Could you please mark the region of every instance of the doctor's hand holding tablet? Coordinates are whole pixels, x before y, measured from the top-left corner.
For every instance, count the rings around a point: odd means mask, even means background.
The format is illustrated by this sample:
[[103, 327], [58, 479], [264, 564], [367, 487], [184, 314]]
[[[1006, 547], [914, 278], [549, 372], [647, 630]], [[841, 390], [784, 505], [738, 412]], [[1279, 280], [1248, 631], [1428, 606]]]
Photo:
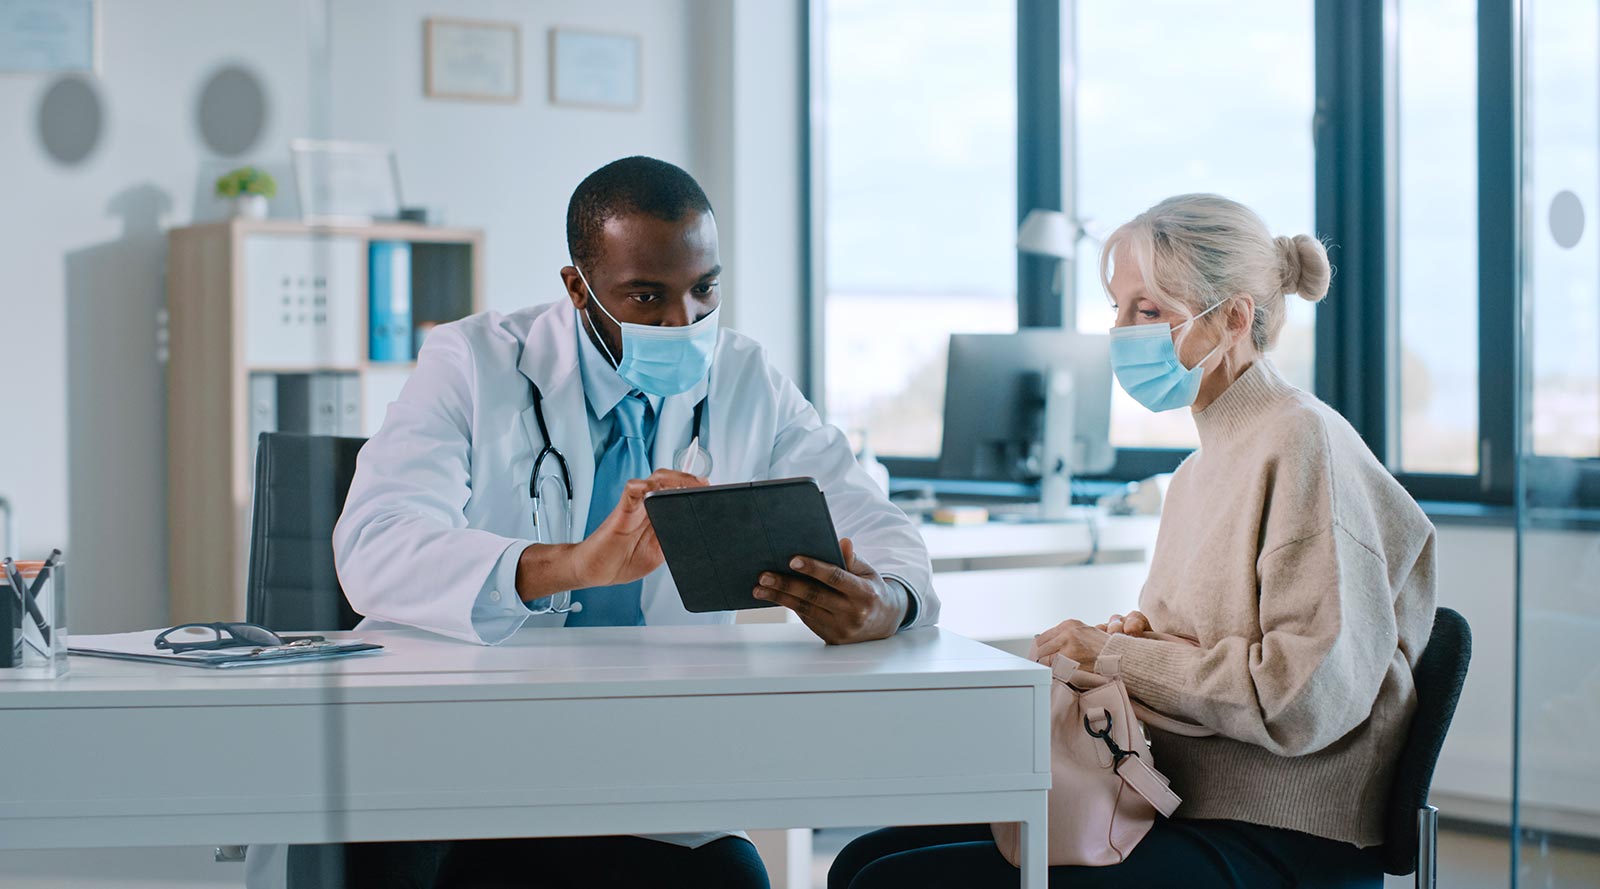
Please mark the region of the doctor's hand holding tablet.
[[855, 555], [851, 540], [840, 540], [843, 566], [801, 556], [794, 557], [788, 566], [797, 576], [765, 571], [759, 578], [759, 585], [754, 594], [757, 598], [790, 608], [824, 641], [836, 644], [867, 638], [882, 638], [893, 634], [905, 609], [905, 593], [887, 581], [870, 565]]

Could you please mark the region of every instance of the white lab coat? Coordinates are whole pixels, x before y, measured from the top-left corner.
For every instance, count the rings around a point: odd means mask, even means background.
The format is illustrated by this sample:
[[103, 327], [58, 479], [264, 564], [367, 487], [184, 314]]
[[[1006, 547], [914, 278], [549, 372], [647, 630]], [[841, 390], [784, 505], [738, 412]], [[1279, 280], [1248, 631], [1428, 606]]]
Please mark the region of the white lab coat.
[[[596, 467], [579, 364], [576, 313], [564, 300], [503, 315], [491, 311], [438, 327], [428, 335], [414, 371], [379, 431], [362, 450], [343, 513], [333, 535], [340, 583], [365, 628], [399, 624], [477, 643], [499, 642], [521, 625], [560, 626], [566, 615], [528, 613], [512, 589], [499, 589], [496, 567], [504, 554], [534, 542], [529, 479], [541, 441], [533, 413], [530, 380], [539, 386], [550, 431], [571, 469], [575, 534], [583, 533]], [[713, 458], [712, 484], [802, 476], [814, 477], [825, 494], [837, 532], [853, 539], [859, 555], [884, 575], [901, 580], [919, 600], [914, 626], [933, 625], [940, 607], [931, 585], [931, 566], [921, 535], [858, 465], [842, 432], [823, 421], [795, 386], [768, 363], [764, 350], [750, 339], [725, 328], [720, 334], [708, 382], [661, 402], [653, 465], [668, 468], [691, 436], [693, 408], [709, 390], [701, 442]], [[646, 625], [732, 623], [733, 613], [694, 614], [685, 610], [665, 566], [644, 579], [641, 604]], [[282, 885], [282, 854], [272, 847], [252, 848], [248, 886]], [[504, 615], [482, 634], [472, 615], [491, 597]], [[553, 487], [545, 505], [545, 528], [565, 529], [559, 506], [552, 522]]]
[[[436, 328], [427, 338], [416, 368], [378, 433], [362, 450], [343, 514], [333, 534], [339, 579], [354, 609], [368, 618], [363, 628], [384, 622], [416, 627], [471, 642], [493, 642], [505, 637], [507, 625], [561, 626], [566, 615], [528, 615], [512, 589], [490, 590], [501, 555], [534, 542], [529, 481], [536, 453], [543, 446], [533, 414], [530, 380], [539, 386], [551, 434], [572, 475], [574, 532], [583, 535], [596, 468], [579, 364], [576, 314], [568, 302], [558, 302], [505, 315], [488, 312]], [[841, 431], [824, 423], [794, 385], [768, 364], [763, 348], [744, 336], [724, 329], [720, 334], [708, 382], [661, 402], [654, 453], [655, 467], [672, 467], [675, 454], [690, 442], [693, 408], [707, 393], [702, 444], [713, 457], [712, 484], [801, 476], [813, 476], [826, 495], [836, 527], [879, 572], [903, 580], [920, 598], [916, 626], [937, 620], [938, 602], [931, 589], [931, 566], [920, 534], [857, 464]], [[646, 625], [731, 623], [733, 614], [696, 614], [686, 611], [664, 566], [644, 579], [641, 605]], [[488, 639], [473, 625], [472, 610], [486, 592], [510, 615]], [[544, 503], [545, 529], [565, 533], [564, 507], [552, 488]]]

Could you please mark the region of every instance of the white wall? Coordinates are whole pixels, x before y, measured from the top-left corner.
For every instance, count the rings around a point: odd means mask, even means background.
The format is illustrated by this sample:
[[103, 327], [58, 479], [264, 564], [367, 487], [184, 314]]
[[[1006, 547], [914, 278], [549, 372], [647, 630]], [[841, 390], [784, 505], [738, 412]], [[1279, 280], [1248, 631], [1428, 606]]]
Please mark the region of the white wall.
[[[448, 222], [485, 229], [488, 307], [504, 311], [561, 297], [556, 270], [566, 263], [564, 213], [571, 190], [589, 171], [616, 157], [642, 152], [680, 164], [707, 183], [723, 230], [730, 323], [767, 341], [780, 368], [798, 376], [800, 332], [798, 103], [800, 0], [541, 0], [450, 0], [331, 0], [331, 88], [312, 72], [308, 23], [317, 1], [103, 0], [101, 91], [108, 120], [99, 150], [78, 168], [57, 168], [36, 144], [33, 122], [48, 77], [0, 77], [0, 159], [7, 209], [0, 246], [0, 322], [8, 347], [0, 351], [0, 401], [15, 411], [27, 436], [0, 436], [0, 492], [16, 505], [22, 552], [68, 549], [72, 628], [81, 633], [160, 625], [167, 616], [164, 372], [155, 357], [156, 315], [164, 300], [165, 229], [216, 215], [208, 185], [219, 171], [247, 162], [272, 167], [289, 192], [287, 142], [311, 131], [315, 103], [326, 99], [331, 136], [391, 143], [398, 149], [405, 201], [446, 208]], [[523, 99], [510, 105], [424, 99], [422, 92], [423, 18], [436, 14], [517, 22], [523, 36]], [[552, 106], [548, 98], [548, 29], [556, 25], [635, 33], [643, 37], [643, 96], [636, 112], [599, 111]], [[195, 133], [193, 106], [206, 73], [223, 62], [242, 62], [262, 76], [270, 97], [270, 123], [256, 150], [241, 158], [211, 158]], [[273, 212], [294, 211], [286, 194]]]
[[[557, 271], [568, 263], [564, 216], [571, 191], [590, 171], [623, 155], [648, 154], [698, 172], [692, 137], [703, 100], [691, 90], [691, 60], [704, 51], [692, 27], [693, 0], [541, 0], [451, 0], [448, 16], [519, 23], [523, 41], [523, 101], [506, 105], [426, 99], [422, 93], [422, 19], [447, 12], [437, 0], [338, 0], [332, 4], [332, 127], [335, 137], [393, 144], [398, 151], [405, 202], [446, 207], [450, 224], [484, 228], [487, 234], [486, 293], [489, 307], [503, 312], [564, 297]], [[640, 34], [643, 38], [643, 104], [638, 111], [601, 111], [551, 105], [548, 100], [548, 30], [555, 25]]]
[[[726, 323], [763, 341], [778, 367], [797, 379], [801, 368], [802, 306], [800, 111], [802, 0], [564, 0], [531, 4], [517, 0], [460, 0], [451, 4], [450, 15], [519, 23], [524, 38], [524, 101], [507, 106], [428, 100], [421, 96], [421, 54], [402, 50], [420, 43], [423, 17], [437, 12], [437, 4], [416, 0], [338, 0], [333, 6], [332, 129], [337, 138], [390, 142], [398, 148], [406, 202], [446, 206], [449, 222], [487, 230], [487, 296], [489, 307], [504, 311], [563, 297], [557, 272], [566, 262], [565, 207], [572, 190], [590, 171], [617, 157], [641, 153], [678, 163], [703, 183], [717, 213], [725, 273]], [[638, 112], [592, 111], [548, 104], [547, 31], [555, 25], [644, 34], [644, 107]]]
[[696, 171], [717, 209], [727, 272], [722, 281], [726, 301], [731, 325], [763, 342], [774, 365], [802, 385], [805, 310], [802, 244], [804, 152], [800, 105], [804, 75], [801, 43], [805, 27], [803, 0], [699, 0], [700, 33], [728, 51], [704, 54], [697, 62], [696, 92], [704, 101], [696, 151], [701, 167]]
[[207, 74], [222, 62], [241, 62], [259, 72], [271, 87], [270, 117], [260, 152], [239, 162], [277, 160], [289, 138], [302, 133], [308, 84], [306, 42], [298, 5], [275, 0], [241, 0], [224, 4], [195, 0], [103, 0], [101, 96], [105, 122], [98, 150], [79, 166], [63, 170], [48, 159], [34, 138], [37, 106], [49, 80], [36, 76], [0, 76], [0, 198], [5, 210], [0, 227], [0, 332], [0, 404], [6, 405], [18, 434], [0, 436], [0, 490], [16, 505], [21, 550], [33, 556], [59, 545], [69, 552], [70, 625], [76, 632], [159, 625], [166, 614], [164, 378], [156, 357], [156, 314], [164, 302], [164, 227], [190, 221], [198, 204], [209, 207], [207, 154], [195, 132], [193, 104]]

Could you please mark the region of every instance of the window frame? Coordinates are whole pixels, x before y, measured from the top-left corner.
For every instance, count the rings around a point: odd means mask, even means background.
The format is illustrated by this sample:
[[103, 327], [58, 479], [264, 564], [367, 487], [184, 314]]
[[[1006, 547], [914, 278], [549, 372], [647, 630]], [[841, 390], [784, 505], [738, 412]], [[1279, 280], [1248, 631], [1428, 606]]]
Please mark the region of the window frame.
[[[1517, 334], [1525, 317], [1521, 292], [1522, 218], [1519, 0], [1477, 0], [1478, 296], [1478, 471], [1470, 476], [1404, 472], [1397, 447], [1399, 391], [1397, 261], [1396, 125], [1399, 0], [1366, 3], [1314, 0], [1314, 215], [1317, 234], [1331, 240], [1330, 257], [1337, 270], [1328, 299], [1317, 305], [1313, 392], [1347, 419], [1407, 490], [1419, 500], [1503, 506], [1513, 504], [1519, 487], [1518, 435], [1525, 355]], [[1061, 209], [1074, 204], [1072, 152], [1076, 59], [1063, 57], [1074, 27], [1076, 0], [1017, 0], [1018, 130], [1017, 223], [1033, 208]], [[1058, 299], [1051, 288], [1055, 260], [1018, 253], [1018, 327], [1058, 327], [1074, 316], [1076, 276], [1070, 260], [1063, 260], [1064, 293]], [[825, 103], [815, 101], [825, 23], [820, 0], [808, 0], [806, 118], [810, 156], [805, 159], [806, 193], [817, 202]], [[807, 389], [819, 403], [822, 398], [822, 308], [819, 216], [808, 207], [808, 268]], [[1173, 470], [1190, 452], [1182, 449], [1118, 448], [1116, 464], [1103, 478], [1130, 481]], [[1532, 457], [1529, 467], [1553, 466], [1578, 478], [1573, 497], [1578, 505], [1600, 505], [1600, 460]], [[880, 457], [898, 477], [937, 479], [937, 459]]]
[[1516, 488], [1515, 434], [1517, 410], [1520, 143], [1515, 34], [1510, 25], [1514, 0], [1479, 0], [1477, 45], [1478, 239], [1478, 472], [1458, 475], [1402, 471], [1394, 439], [1398, 429], [1398, 294], [1393, 264], [1401, 260], [1396, 242], [1396, 140], [1398, 0], [1369, 4], [1317, 0], [1317, 119], [1314, 124], [1317, 172], [1317, 232], [1334, 240], [1329, 256], [1338, 270], [1328, 300], [1317, 307], [1315, 393], [1345, 416], [1416, 499], [1508, 505]]

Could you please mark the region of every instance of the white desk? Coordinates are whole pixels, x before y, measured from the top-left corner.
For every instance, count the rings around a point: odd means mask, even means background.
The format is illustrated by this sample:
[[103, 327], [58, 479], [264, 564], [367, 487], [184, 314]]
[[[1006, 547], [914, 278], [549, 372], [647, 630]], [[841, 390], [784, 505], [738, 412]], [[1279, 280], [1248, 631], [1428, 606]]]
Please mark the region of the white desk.
[[[1099, 549], [1095, 552], [1088, 524], [1084, 521], [1015, 524], [999, 522], [965, 526], [924, 525], [920, 527], [934, 566], [934, 586], [942, 602], [940, 625], [957, 633], [1016, 652], [1024, 652], [1034, 635], [1070, 617], [1097, 624], [1113, 613], [1124, 613], [1136, 607], [1160, 524], [1158, 517], [1099, 517]], [[1094, 563], [1084, 565], [1093, 551]]]
[[364, 659], [219, 672], [74, 657], [71, 676], [55, 682], [0, 681], [0, 722], [13, 758], [0, 785], [0, 849], [365, 841], [1004, 821], [1024, 823], [1024, 886], [1044, 889], [1046, 796], [1049, 780], [1046, 670], [943, 630], [920, 630], [878, 642], [829, 649], [797, 624], [708, 627], [524, 630], [502, 647], [474, 647], [411, 631], [362, 634], [390, 649]]
[[1153, 548], [1160, 519], [1156, 517], [1100, 515], [1097, 520], [1100, 547], [1095, 551], [1089, 523], [1081, 518], [1057, 522], [1013, 523], [998, 521], [972, 525], [945, 526], [925, 523], [919, 527], [928, 549], [935, 573], [1013, 568], [1072, 567], [1086, 561], [1094, 552], [1095, 564], [1146, 563]]

